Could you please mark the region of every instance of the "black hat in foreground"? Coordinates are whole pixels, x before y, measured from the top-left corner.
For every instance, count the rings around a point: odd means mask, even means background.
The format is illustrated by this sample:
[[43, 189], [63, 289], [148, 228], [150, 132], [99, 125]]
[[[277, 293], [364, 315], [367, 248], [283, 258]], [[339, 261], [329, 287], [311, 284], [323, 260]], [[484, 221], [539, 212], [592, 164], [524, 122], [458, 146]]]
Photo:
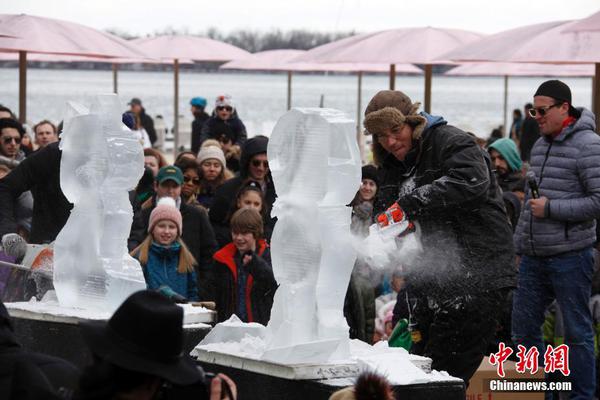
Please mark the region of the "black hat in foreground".
[[538, 88], [534, 96], [545, 96], [553, 98], [557, 101], [561, 102], [565, 102], [569, 104], [569, 109], [571, 113], [578, 113], [576, 109], [572, 105], [572, 96], [571, 91], [568, 85], [563, 82], [559, 80], [549, 80], [542, 83]]
[[183, 309], [174, 304], [161, 294], [147, 290], [134, 293], [125, 300], [108, 321], [92, 321], [80, 323], [82, 336], [94, 354], [103, 359], [122, 368], [160, 377], [172, 383], [180, 385], [188, 385], [203, 379], [203, 371], [196, 367], [192, 359], [183, 353]]

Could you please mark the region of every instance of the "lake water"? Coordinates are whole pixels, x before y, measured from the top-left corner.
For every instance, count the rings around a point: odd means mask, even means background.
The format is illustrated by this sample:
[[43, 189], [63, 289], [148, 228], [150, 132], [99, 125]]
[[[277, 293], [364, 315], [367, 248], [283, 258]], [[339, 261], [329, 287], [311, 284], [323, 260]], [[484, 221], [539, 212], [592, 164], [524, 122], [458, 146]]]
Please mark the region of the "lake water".
[[[286, 111], [287, 76], [283, 74], [181, 72], [180, 77], [180, 114], [192, 122], [188, 104], [190, 97], [201, 96], [208, 98], [210, 110], [215, 96], [225, 93], [232, 95], [240, 116], [248, 130], [249, 136], [260, 134], [269, 135], [278, 118]], [[444, 116], [451, 124], [472, 132], [481, 137], [487, 137], [493, 128], [503, 123], [503, 111], [504, 81], [502, 77], [456, 77], [434, 76], [432, 86], [432, 113]], [[31, 124], [45, 118], [57, 122], [62, 119], [66, 102], [72, 100], [89, 104], [94, 94], [112, 92], [112, 72], [92, 70], [60, 70], [30, 69], [28, 73], [27, 119]], [[354, 119], [357, 112], [357, 75], [302, 75], [294, 74], [292, 86], [292, 107], [317, 107], [323, 94], [325, 107], [337, 108], [347, 113]], [[124, 111], [130, 98], [140, 97], [149, 115], [162, 115], [169, 127], [173, 120], [173, 74], [169, 72], [154, 72], [120, 71], [118, 85]], [[549, 78], [516, 78], [509, 78], [508, 112], [514, 108], [522, 108], [525, 103], [530, 102], [538, 84]], [[18, 71], [14, 68], [0, 68], [0, 103], [18, 112]], [[560, 78], [572, 88], [574, 105], [591, 108], [591, 78]], [[396, 88], [408, 94], [413, 101], [423, 101], [423, 76], [397, 76]], [[383, 75], [363, 76], [362, 105], [363, 111], [370, 98], [378, 91], [388, 87], [388, 77]]]

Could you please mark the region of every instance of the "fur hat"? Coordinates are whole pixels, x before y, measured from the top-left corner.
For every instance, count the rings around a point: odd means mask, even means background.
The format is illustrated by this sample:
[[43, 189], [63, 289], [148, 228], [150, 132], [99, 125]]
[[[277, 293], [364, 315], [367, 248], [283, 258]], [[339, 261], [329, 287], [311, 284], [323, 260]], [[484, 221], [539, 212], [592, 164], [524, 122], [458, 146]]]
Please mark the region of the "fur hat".
[[224, 154], [220, 147], [212, 146], [208, 146], [206, 147], [202, 147], [199, 152], [197, 158], [199, 164], [202, 164], [206, 160], [210, 159], [214, 159], [218, 160], [221, 164], [224, 169], [226, 166], [226, 162]]
[[159, 221], [163, 220], [167, 220], [171, 221], [175, 223], [178, 229], [178, 236], [182, 236], [182, 217], [180, 212], [176, 205], [175, 200], [170, 197], [162, 197], [158, 202], [156, 206], [152, 211], [150, 215], [148, 229], [148, 233], [151, 234], [154, 228]]
[[385, 129], [400, 125], [407, 123], [413, 127], [413, 138], [418, 139], [421, 135], [427, 122], [426, 118], [416, 113], [420, 105], [418, 102], [413, 104], [410, 98], [402, 92], [398, 91], [383, 90], [377, 93], [370, 101], [365, 111], [364, 126], [368, 135], [372, 134], [376, 135], [380, 133]]
[[367, 179], [373, 180], [378, 187], [379, 185], [379, 181], [377, 173], [377, 168], [373, 165], [367, 164], [369, 165], [364, 165], [362, 168], [361, 174], [361, 178], [362, 180]]

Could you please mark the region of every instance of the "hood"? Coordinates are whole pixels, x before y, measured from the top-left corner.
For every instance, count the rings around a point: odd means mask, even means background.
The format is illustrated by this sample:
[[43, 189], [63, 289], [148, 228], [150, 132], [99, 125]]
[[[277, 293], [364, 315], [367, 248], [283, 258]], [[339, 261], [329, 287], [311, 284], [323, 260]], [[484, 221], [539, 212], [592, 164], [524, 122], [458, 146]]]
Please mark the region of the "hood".
[[508, 138], [502, 138], [498, 139], [489, 145], [488, 151], [493, 149], [499, 152], [507, 163], [509, 168], [513, 172], [521, 170], [522, 162], [516, 145], [514, 141]]
[[595, 115], [589, 110], [582, 107], [575, 109], [580, 113], [580, 117], [575, 121], [575, 123], [565, 128], [554, 140], [561, 141], [570, 135], [576, 132], [588, 130], [596, 133]]
[[268, 140], [266, 136], [259, 135], [247, 140], [242, 146], [241, 152], [240, 163], [240, 175], [243, 179], [248, 177], [248, 169], [249, 163], [251, 159], [254, 155], [267, 152]]
[[[413, 148], [417, 147], [422, 139], [429, 134], [429, 130], [438, 126], [445, 125], [448, 123], [443, 117], [439, 116], [432, 115], [425, 112], [420, 112], [418, 115], [425, 118], [426, 122], [422, 129], [422, 131], [414, 141], [413, 139]], [[375, 135], [373, 138], [372, 150], [373, 152], [373, 158], [375, 165], [382, 166], [386, 160], [390, 155], [376, 139]]]

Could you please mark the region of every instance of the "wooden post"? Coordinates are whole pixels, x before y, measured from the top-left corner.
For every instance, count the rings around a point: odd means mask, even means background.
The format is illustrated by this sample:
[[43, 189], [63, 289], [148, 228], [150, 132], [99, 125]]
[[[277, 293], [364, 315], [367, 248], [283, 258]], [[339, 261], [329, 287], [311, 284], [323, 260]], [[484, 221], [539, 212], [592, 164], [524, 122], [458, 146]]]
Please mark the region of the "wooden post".
[[596, 121], [597, 131], [598, 133], [598, 127], [600, 123], [600, 63], [595, 63], [595, 75], [593, 79], [593, 87], [592, 92], [593, 98], [592, 105], [593, 111], [596, 117]]
[[504, 114], [503, 121], [504, 136], [510, 138], [510, 134], [511, 134], [508, 129], [508, 84], [509, 78], [506, 74], [506, 76], [504, 76], [504, 97], [503, 110]]
[[19, 51], [19, 122], [26, 123], [26, 115], [27, 81], [27, 51]]
[[362, 129], [362, 125], [361, 121], [362, 113], [362, 104], [361, 100], [362, 94], [362, 71], [358, 71], [357, 78], [358, 76], [357, 105], [357, 118], [356, 135], [357, 141], [359, 148], [361, 160], [364, 160], [364, 151]]
[[112, 63], [112, 67], [113, 83], [113, 93], [117, 94], [118, 92], [118, 67], [116, 63]]
[[289, 110], [291, 109], [291, 105], [292, 87], [291, 89], [292, 81], [292, 71], [287, 71], [287, 110]]
[[178, 153], [179, 141], [178, 118], [178, 113], [179, 105], [178, 107], [179, 87], [179, 63], [178, 59], [174, 59], [174, 122], [173, 126], [174, 140], [174, 160]]
[[431, 98], [432, 68], [432, 64], [425, 64], [425, 71], [424, 94], [424, 111], [430, 114], [431, 110]]
[[389, 79], [389, 89], [391, 90], [395, 90], [395, 83], [396, 71], [395, 64], [390, 64]]

